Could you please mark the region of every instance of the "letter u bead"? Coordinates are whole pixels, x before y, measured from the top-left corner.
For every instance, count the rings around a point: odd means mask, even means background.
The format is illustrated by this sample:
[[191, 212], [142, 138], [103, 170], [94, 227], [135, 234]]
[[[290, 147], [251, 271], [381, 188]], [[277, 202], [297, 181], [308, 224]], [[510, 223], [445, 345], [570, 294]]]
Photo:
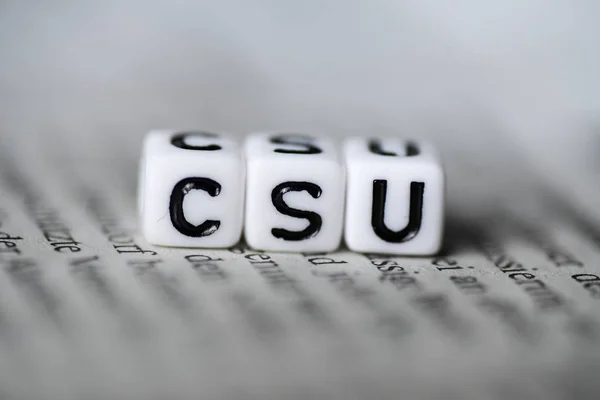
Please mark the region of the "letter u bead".
[[438, 252], [441, 247], [444, 211], [444, 175], [442, 166], [433, 149], [428, 145], [395, 139], [363, 138], [352, 138], [345, 141], [343, 148], [347, 177], [347, 190], [345, 224], [345, 242], [352, 251], [404, 255], [429, 255]]

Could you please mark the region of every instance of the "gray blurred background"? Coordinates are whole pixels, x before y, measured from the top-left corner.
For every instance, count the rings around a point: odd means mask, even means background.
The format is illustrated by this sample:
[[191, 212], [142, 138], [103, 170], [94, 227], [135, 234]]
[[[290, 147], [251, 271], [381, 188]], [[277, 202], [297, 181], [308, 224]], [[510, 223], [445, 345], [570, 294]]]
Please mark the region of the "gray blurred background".
[[596, 131], [600, 106], [600, 1], [519, 0], [481, 1], [398, 0], [394, 1], [319, 0], [287, 1], [276, 0], [150, 1], [3, 0], [0, 4], [0, 124], [2, 134], [72, 141], [75, 136], [83, 143], [109, 143], [116, 138], [128, 142], [126, 148], [136, 148], [144, 131], [156, 127], [203, 128], [241, 133], [259, 129], [311, 130], [335, 135], [372, 133], [472, 140], [493, 131], [527, 147], [563, 148], [571, 143], [573, 131]]

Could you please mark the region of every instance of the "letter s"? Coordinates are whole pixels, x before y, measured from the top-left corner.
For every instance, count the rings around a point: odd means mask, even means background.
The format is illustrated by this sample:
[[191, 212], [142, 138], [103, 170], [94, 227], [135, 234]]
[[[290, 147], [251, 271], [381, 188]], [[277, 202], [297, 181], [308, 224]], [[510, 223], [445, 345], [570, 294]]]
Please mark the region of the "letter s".
[[285, 202], [283, 198], [285, 194], [291, 191], [306, 191], [315, 199], [320, 197], [322, 192], [321, 188], [316, 184], [308, 182], [295, 182], [292, 181], [279, 184], [272, 190], [272, 202], [276, 209], [283, 214], [297, 218], [303, 218], [309, 220], [309, 226], [301, 231], [291, 231], [280, 228], [273, 228], [271, 232], [274, 237], [288, 241], [300, 241], [314, 236], [318, 233], [322, 226], [322, 217], [316, 212], [300, 210], [289, 207]]
[[274, 144], [287, 145], [300, 147], [300, 149], [293, 149], [277, 148], [273, 151], [279, 153], [294, 154], [318, 154], [322, 152], [320, 148], [311, 143], [314, 139], [308, 135], [294, 134], [279, 134], [281, 135], [274, 136], [270, 138], [270, 142]]

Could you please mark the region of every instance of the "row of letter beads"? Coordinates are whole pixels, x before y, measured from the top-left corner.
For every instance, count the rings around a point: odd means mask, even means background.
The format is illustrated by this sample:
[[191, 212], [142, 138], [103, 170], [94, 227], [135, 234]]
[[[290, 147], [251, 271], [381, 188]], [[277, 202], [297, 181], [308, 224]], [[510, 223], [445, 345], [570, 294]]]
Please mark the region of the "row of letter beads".
[[343, 231], [346, 244], [351, 251], [406, 255], [426, 255], [435, 253], [440, 249], [443, 228], [444, 176], [441, 164], [433, 149], [427, 145], [390, 138], [351, 138], [344, 141], [341, 153], [331, 139], [300, 134], [264, 133], [249, 135], [242, 149], [235, 140], [225, 135], [205, 132], [152, 131], [145, 137], [140, 172], [139, 205], [143, 235], [153, 244], [167, 246], [213, 248], [230, 247], [239, 241], [242, 231], [249, 246], [258, 250], [301, 252], [327, 252], [339, 248]]

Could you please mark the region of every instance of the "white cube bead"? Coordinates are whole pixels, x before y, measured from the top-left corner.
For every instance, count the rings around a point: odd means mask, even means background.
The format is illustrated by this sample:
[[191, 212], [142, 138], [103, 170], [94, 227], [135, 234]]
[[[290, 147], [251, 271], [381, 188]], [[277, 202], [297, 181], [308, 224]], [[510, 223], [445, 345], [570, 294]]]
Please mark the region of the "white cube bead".
[[245, 152], [247, 163], [247, 170], [245, 238], [250, 247], [257, 249], [275, 251], [314, 252], [332, 251], [338, 248], [342, 237], [345, 190], [345, 178], [342, 160], [334, 142], [330, 139], [302, 134], [278, 133], [262, 133], [249, 136], [246, 141]]
[[232, 246], [238, 242], [242, 232], [245, 189], [245, 165], [241, 148], [236, 141], [224, 135], [205, 132], [153, 131], [147, 134], [143, 145], [139, 189], [139, 205], [142, 231], [149, 242], [158, 245], [170, 246], [215, 248]]
[[429, 255], [438, 252], [441, 246], [444, 214], [444, 175], [442, 165], [433, 148], [427, 145], [393, 138], [350, 138], [345, 141], [343, 149], [347, 172], [347, 193], [345, 223], [345, 241], [350, 250], [361, 252], [406, 255]]

